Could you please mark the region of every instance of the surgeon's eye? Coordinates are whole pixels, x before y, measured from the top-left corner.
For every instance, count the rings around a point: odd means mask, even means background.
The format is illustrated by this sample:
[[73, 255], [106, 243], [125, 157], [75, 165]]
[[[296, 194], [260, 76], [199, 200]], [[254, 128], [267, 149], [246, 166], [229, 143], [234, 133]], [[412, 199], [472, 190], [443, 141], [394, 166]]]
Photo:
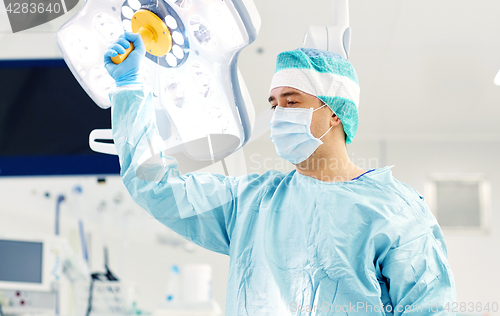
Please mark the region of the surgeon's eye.
[[293, 101], [288, 101], [288, 106], [292, 106], [298, 103]]
[[271, 105], [271, 109], [274, 110], [275, 110], [275, 109], [277, 105]]

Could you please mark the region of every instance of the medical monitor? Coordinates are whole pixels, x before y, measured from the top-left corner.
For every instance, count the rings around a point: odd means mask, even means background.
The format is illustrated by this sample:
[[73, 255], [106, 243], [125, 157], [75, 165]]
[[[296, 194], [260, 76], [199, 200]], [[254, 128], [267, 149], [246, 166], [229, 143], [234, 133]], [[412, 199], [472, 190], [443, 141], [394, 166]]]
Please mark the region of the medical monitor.
[[13, 239], [0, 237], [0, 289], [15, 290], [50, 291], [50, 244], [46, 240], [34, 239]]
[[89, 148], [89, 133], [95, 129], [106, 129], [111, 127], [110, 110], [100, 109], [84, 91], [62, 59], [43, 59], [15, 60], [0, 60], [0, 176], [89, 175], [119, 174], [119, 164], [117, 156], [96, 153]]

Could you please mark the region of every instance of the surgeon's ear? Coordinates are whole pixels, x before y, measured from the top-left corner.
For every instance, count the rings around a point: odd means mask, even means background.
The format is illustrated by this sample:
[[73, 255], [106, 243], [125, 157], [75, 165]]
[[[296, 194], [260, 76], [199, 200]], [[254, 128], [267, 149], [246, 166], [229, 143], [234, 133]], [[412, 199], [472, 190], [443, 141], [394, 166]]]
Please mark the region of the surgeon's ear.
[[333, 114], [331, 120], [331, 122], [332, 126], [336, 126], [340, 124], [341, 124], [341, 122], [337, 115], [335, 114]]

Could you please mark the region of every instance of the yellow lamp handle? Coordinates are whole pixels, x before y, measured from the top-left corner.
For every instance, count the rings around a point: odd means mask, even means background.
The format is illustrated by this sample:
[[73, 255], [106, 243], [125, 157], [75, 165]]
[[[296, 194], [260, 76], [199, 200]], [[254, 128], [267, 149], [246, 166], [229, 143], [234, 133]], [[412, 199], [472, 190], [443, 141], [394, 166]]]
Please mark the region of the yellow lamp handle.
[[[155, 34], [146, 26], [142, 26], [137, 33], [142, 37], [144, 44], [146, 48], [147, 49], [150, 44], [154, 42]], [[115, 57], [111, 57], [111, 59], [115, 64], [119, 64], [124, 61], [133, 50], [134, 46], [132, 42], [128, 42], [130, 43], [130, 47], [126, 49], [124, 54], [119, 54]]]
[[118, 54], [117, 56], [111, 57], [111, 59], [115, 64], [119, 64], [123, 62], [133, 50], [134, 48], [134, 46], [132, 42], [128, 42], [130, 43], [130, 47], [126, 49], [124, 54]]

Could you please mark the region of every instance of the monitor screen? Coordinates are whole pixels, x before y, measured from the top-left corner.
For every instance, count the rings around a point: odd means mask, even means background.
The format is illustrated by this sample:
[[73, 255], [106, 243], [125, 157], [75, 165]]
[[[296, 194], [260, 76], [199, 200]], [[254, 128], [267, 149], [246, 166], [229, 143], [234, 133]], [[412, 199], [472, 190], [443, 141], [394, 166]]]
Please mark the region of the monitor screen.
[[0, 240], [0, 281], [9, 282], [17, 282], [42, 284], [43, 243], [39, 242], [31, 242], [7, 240]]
[[111, 127], [110, 111], [99, 108], [85, 92], [62, 59], [53, 59], [49, 60], [0, 60], [0, 176], [39, 175], [72, 175], [119, 174], [118, 156], [95, 153], [90, 148], [88, 138], [92, 129], [106, 129]]

